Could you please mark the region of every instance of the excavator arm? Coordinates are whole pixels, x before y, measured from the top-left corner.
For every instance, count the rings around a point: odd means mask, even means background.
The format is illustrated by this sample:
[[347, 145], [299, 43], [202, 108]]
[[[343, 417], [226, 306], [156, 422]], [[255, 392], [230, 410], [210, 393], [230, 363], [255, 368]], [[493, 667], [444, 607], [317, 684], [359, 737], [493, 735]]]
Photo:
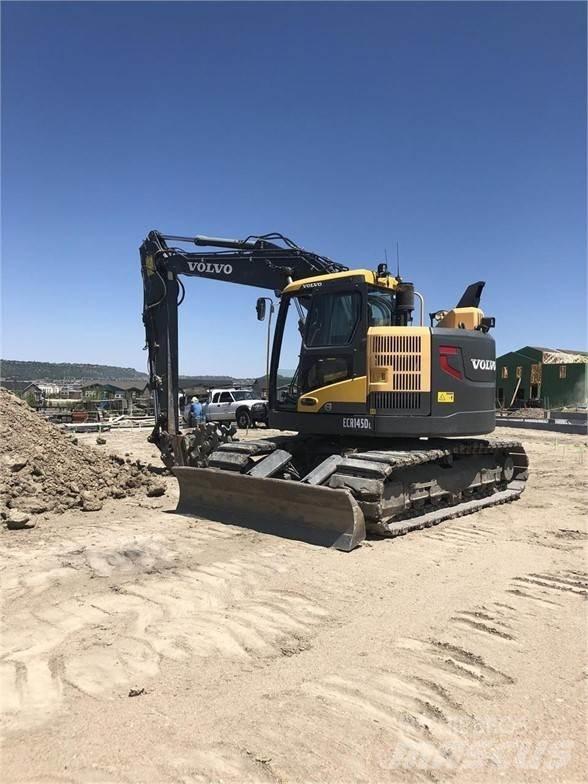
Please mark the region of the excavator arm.
[[[346, 271], [348, 268], [325, 257], [301, 248], [283, 235], [275, 233], [237, 240], [199, 236], [188, 237], [162, 234], [152, 230], [139, 248], [144, 290], [143, 320], [146, 333], [146, 345], [149, 355], [150, 387], [154, 393], [155, 413], [155, 428], [150, 439], [158, 444], [163, 431], [174, 441], [179, 432], [178, 401], [178, 307], [184, 298], [184, 288], [179, 276], [198, 277], [272, 290], [278, 294], [292, 281], [328, 273]], [[179, 243], [205, 248], [202, 252], [182, 249], [167, 243]], [[174, 449], [175, 461], [181, 463], [179, 449]]]

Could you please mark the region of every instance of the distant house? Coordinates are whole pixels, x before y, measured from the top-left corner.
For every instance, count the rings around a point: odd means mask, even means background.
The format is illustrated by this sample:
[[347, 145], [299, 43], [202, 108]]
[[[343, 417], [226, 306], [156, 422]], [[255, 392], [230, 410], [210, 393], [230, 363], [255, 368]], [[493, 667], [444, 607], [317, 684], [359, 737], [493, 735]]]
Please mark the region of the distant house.
[[134, 403], [146, 404], [150, 401], [151, 393], [145, 381], [140, 380], [136, 381], [117, 381], [91, 382], [81, 385], [81, 396], [83, 401], [94, 401], [101, 404], [108, 403], [107, 408], [120, 408], [123, 412], [132, 408]]
[[59, 385], [50, 383], [43, 382], [37, 384], [38, 387], [42, 392], [45, 397], [58, 397], [60, 393], [61, 389]]
[[0, 380], [0, 386], [6, 389], [21, 398], [26, 400], [33, 405], [40, 405], [43, 401], [45, 396], [42, 388], [33, 382], [28, 381]]
[[43, 389], [34, 383], [29, 383], [27, 387], [23, 391], [21, 397], [31, 404], [37, 406], [42, 404], [46, 397]]
[[78, 381], [71, 381], [69, 382], [65, 382], [61, 384], [59, 392], [58, 397], [66, 399], [77, 399], [81, 398], [81, 389], [84, 382]]
[[18, 380], [2, 379], [0, 382], [0, 386], [16, 395], [22, 396], [23, 391], [33, 382], [29, 381], [22, 381]]
[[529, 346], [500, 356], [497, 360], [497, 402], [500, 407], [522, 406], [530, 402], [548, 408], [585, 404], [587, 399], [588, 359], [588, 352], [574, 350]]

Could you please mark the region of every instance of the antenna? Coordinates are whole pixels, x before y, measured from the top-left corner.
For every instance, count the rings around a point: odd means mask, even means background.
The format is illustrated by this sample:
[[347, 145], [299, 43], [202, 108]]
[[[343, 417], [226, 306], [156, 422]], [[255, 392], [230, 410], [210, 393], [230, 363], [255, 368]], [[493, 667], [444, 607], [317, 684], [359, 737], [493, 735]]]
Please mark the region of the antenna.
[[386, 248], [384, 250], [385, 258], [386, 266], [388, 263], [387, 250]]
[[399, 280], [400, 276], [400, 271], [399, 252], [399, 244], [397, 240], [396, 245], [397, 265], [397, 277]]

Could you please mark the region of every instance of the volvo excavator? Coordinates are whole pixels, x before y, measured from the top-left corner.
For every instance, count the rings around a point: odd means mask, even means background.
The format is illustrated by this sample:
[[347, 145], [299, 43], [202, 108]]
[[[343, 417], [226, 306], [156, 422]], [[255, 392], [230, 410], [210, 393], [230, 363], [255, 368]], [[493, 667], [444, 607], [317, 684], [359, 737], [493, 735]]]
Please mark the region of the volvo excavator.
[[[140, 247], [150, 385], [154, 393], [155, 427], [149, 438], [179, 481], [180, 497], [176, 511], [349, 551], [360, 545], [368, 533], [391, 538], [497, 504], [516, 500], [524, 489], [529, 461], [519, 441], [484, 439], [495, 427], [495, 343], [489, 332], [496, 324], [479, 307], [484, 282], [469, 285], [455, 307], [430, 313], [430, 326], [423, 326], [423, 300], [412, 284], [389, 272], [386, 264], [355, 270], [303, 248], [278, 232], [237, 240], [201, 236], [183, 237], [151, 231]], [[270, 290], [279, 300], [268, 378], [268, 425], [282, 434], [255, 440], [236, 440], [234, 428], [212, 423], [185, 430], [178, 413], [178, 307], [185, 297], [181, 276], [198, 277]], [[280, 361], [295, 346], [297, 367], [286, 377]], [[415, 297], [420, 299], [420, 325], [414, 325]], [[257, 300], [258, 319], [264, 317], [266, 297]]]

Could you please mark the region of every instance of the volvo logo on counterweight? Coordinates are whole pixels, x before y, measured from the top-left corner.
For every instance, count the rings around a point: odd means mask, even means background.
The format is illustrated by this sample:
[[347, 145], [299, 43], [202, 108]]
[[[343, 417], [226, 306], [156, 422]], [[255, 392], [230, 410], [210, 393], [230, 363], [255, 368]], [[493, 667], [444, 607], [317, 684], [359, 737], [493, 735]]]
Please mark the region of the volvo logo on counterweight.
[[196, 272], [208, 274], [229, 275], [233, 272], [233, 268], [231, 264], [223, 263], [201, 262], [189, 261], [188, 265], [190, 272]]
[[490, 370], [495, 371], [496, 367], [496, 363], [494, 360], [484, 359], [477, 359], [472, 358], [471, 360], [474, 370]]

